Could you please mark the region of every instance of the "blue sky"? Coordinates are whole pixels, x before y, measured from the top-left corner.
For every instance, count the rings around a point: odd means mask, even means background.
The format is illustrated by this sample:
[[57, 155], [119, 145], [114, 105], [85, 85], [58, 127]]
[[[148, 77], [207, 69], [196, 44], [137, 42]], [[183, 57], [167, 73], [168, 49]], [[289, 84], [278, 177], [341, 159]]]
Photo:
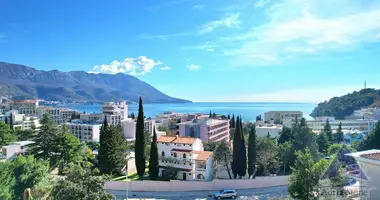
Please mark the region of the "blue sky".
[[36, 1], [0, 0], [0, 61], [22, 64], [44, 70], [58, 69], [64, 71], [82, 70], [93, 73], [125, 73], [133, 75], [172, 96], [198, 101], [284, 101], [317, 102], [362, 88], [366, 79], [368, 87], [380, 88], [380, 0], [206, 0], [157, 0], [133, 1], [129, 0], [117, 1], [78, 1], [74, 0], [56, 1], [42, 0]]

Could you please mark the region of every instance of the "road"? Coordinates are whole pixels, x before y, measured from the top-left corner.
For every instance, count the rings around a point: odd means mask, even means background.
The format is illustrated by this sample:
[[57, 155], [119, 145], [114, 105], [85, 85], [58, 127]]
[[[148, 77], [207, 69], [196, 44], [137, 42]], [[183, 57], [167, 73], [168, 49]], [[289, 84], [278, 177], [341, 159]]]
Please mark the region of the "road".
[[[196, 191], [192, 192], [128, 192], [128, 200], [141, 199], [160, 199], [181, 200], [209, 200], [213, 199], [213, 194], [217, 191]], [[259, 188], [255, 189], [251, 189], [237, 190], [239, 197], [236, 199], [255, 200], [264, 200], [269, 199], [273, 200], [288, 197], [287, 186], [279, 186], [281, 187]], [[109, 190], [107, 191], [116, 196], [116, 200], [126, 199], [126, 191], [118, 190]]]

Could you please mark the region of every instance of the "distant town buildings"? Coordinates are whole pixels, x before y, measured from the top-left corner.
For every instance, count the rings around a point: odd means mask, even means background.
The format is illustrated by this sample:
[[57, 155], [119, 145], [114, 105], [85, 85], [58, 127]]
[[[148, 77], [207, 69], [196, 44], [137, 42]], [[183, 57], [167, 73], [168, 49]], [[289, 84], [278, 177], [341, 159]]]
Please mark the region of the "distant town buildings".
[[40, 106], [38, 109], [38, 117], [41, 118], [42, 118], [43, 114], [48, 113], [50, 116], [53, 122], [59, 125], [68, 122], [73, 119], [78, 115], [79, 115], [79, 111], [73, 110], [74, 109], [62, 108], [55, 108], [43, 106]]
[[303, 113], [300, 111], [269, 111], [264, 114], [264, 121], [269, 122], [274, 121], [274, 123], [283, 123], [283, 121], [287, 120], [291, 121], [295, 121], [296, 119], [300, 119], [299, 120], [303, 117]]
[[187, 180], [208, 181], [212, 180], [213, 176], [213, 153], [208, 151], [204, 151], [202, 142], [199, 138], [195, 138], [174, 136], [162, 136], [158, 138], [157, 143], [159, 155], [159, 174], [160, 176], [173, 178], [174, 177], [180, 180]]
[[[342, 123], [342, 129], [353, 130], [359, 130], [364, 131], [368, 133], [372, 132], [375, 126], [376, 122], [377, 121], [369, 120], [337, 120], [335, 121], [329, 121], [330, 126], [331, 124], [331, 129], [335, 130], [338, 129], [340, 123]], [[308, 120], [306, 122], [309, 127], [314, 130], [323, 130], [326, 123], [326, 121]], [[287, 124], [286, 126], [291, 127], [291, 124]]]
[[79, 120], [73, 120], [69, 123], [67, 123], [67, 125], [71, 134], [75, 135], [81, 142], [95, 141], [99, 141], [100, 137], [100, 131], [101, 125], [102, 127], [101, 121], [90, 121], [78, 119]]
[[19, 114], [24, 114], [27, 116], [36, 116], [37, 112], [37, 109], [39, 105], [39, 101], [37, 100], [12, 100], [10, 104], [10, 110], [15, 109], [13, 110], [18, 110]]
[[216, 142], [224, 140], [228, 143], [229, 141], [229, 131], [230, 133], [229, 124], [229, 120], [225, 120], [209, 119], [205, 118], [207, 119], [195, 119], [189, 122], [184, 122], [179, 124], [179, 135], [183, 137], [187, 136], [188, 137], [193, 137], [200, 138], [203, 142], [207, 142], [211, 141]]
[[8, 123], [12, 122], [14, 130], [15, 129], [26, 130], [30, 129], [34, 126], [37, 130], [40, 126], [39, 119], [36, 117], [31, 116], [27, 116], [24, 114], [18, 114], [20, 113], [16, 110], [13, 110], [9, 111], [3, 115], [0, 115], [0, 121], [5, 121], [5, 117], [6, 119], [7, 117]]
[[256, 136], [259, 137], [265, 137], [269, 134], [271, 138], [277, 137], [279, 136], [279, 132], [282, 131], [283, 127], [282, 125], [276, 124], [266, 124], [264, 125], [260, 125], [256, 126]]
[[103, 103], [102, 107], [102, 111], [106, 118], [107, 118], [107, 122], [112, 125], [120, 125], [122, 120], [127, 119], [128, 117], [128, 106], [125, 101], [121, 101], [119, 102], [107, 102]]

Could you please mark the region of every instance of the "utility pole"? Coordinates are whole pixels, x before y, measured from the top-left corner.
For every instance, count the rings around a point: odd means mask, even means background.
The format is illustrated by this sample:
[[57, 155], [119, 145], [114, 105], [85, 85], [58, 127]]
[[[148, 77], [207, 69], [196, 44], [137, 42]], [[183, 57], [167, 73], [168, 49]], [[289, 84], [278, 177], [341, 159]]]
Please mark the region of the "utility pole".
[[368, 89], [366, 87], [366, 81], [364, 81], [364, 89]]

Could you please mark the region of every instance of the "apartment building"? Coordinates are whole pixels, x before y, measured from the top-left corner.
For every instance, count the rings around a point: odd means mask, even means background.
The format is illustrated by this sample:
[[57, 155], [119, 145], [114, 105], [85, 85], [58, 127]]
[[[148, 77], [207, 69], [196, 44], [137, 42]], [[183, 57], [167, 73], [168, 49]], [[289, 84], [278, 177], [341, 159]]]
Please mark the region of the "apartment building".
[[79, 111], [71, 109], [65, 108], [55, 108], [42, 106], [38, 108], [38, 115], [40, 119], [43, 115], [43, 114], [48, 113], [50, 116], [53, 122], [59, 125], [70, 121], [75, 116], [79, 114]]
[[124, 138], [128, 140], [133, 140], [135, 139], [136, 129], [136, 124], [135, 120], [131, 119], [126, 119], [121, 122], [123, 131]]
[[9, 123], [10, 122], [12, 121], [13, 125], [13, 128], [16, 129], [26, 130], [30, 129], [34, 126], [37, 130], [40, 126], [39, 119], [36, 117], [31, 116], [27, 116], [24, 114], [19, 114], [19, 111], [17, 110], [11, 110], [5, 114], [2, 121], [6, 121], [5, 120], [6, 117]]
[[213, 153], [208, 151], [204, 151], [202, 142], [199, 138], [195, 138], [175, 136], [162, 136], [158, 138], [157, 142], [159, 157], [159, 175], [165, 177], [175, 178], [181, 180], [204, 181], [211, 181], [213, 178]]
[[[370, 120], [338, 120], [334, 121], [329, 121], [329, 125], [330, 124], [332, 129], [334, 130], [338, 129], [340, 123], [342, 123], [342, 129], [353, 130], [357, 130], [364, 131], [368, 133], [372, 132], [376, 124], [376, 121]], [[310, 120], [305, 122], [307, 123], [307, 124], [311, 129], [316, 130], [323, 130], [326, 123], [325, 121]], [[290, 127], [292, 125], [286, 125]]]
[[282, 131], [283, 127], [282, 125], [268, 124], [263, 124], [265, 125], [260, 125], [256, 126], [256, 133], [257, 137], [265, 137], [269, 134], [271, 138], [275, 137], [278, 137], [280, 132]]
[[24, 114], [27, 116], [36, 116], [37, 112], [37, 109], [39, 105], [39, 101], [37, 100], [12, 100], [10, 104], [10, 110], [15, 109], [13, 110], [18, 110], [19, 114]]
[[19, 141], [17, 142], [13, 142], [8, 145], [2, 147], [2, 159], [11, 160], [9, 159], [14, 159], [18, 154], [27, 155], [29, 146], [35, 143], [34, 141]]
[[230, 133], [229, 124], [229, 120], [204, 119], [194, 119], [193, 121], [180, 123], [179, 126], [179, 135], [183, 137], [187, 136], [188, 137], [193, 137], [200, 138], [203, 142], [207, 142], [211, 141], [216, 142], [224, 140], [228, 143], [229, 141], [229, 131]]
[[298, 118], [299, 121], [303, 116], [303, 113], [300, 111], [270, 111], [265, 113], [264, 114], [264, 121], [268, 122], [273, 121], [275, 122], [273, 123], [283, 123], [284, 119], [285, 120], [295, 121]]
[[101, 121], [95, 121], [77, 120], [72, 120], [72, 122], [71, 123], [67, 123], [67, 125], [71, 134], [75, 135], [82, 142], [95, 141], [99, 141], [100, 137], [100, 131], [101, 125], [102, 127]]
[[106, 118], [107, 118], [107, 122], [112, 125], [120, 125], [122, 120], [127, 119], [128, 117], [128, 106], [125, 101], [121, 101], [119, 102], [104, 102], [104, 104], [102, 106], [102, 111]]
[[145, 119], [144, 122], [144, 131], [151, 134], [152, 135], [153, 135], [153, 131], [155, 127], [156, 124], [154, 119]]

